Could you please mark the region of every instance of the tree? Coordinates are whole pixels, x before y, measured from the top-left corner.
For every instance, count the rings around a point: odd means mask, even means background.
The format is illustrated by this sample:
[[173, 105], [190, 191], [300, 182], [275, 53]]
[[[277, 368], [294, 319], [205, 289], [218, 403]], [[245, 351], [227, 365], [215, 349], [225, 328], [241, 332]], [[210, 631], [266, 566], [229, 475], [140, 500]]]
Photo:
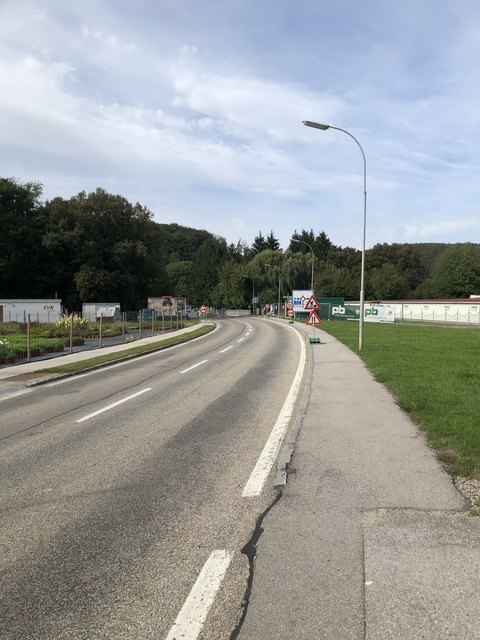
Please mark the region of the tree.
[[313, 247], [315, 255], [320, 261], [327, 261], [329, 257], [329, 254], [333, 246], [332, 242], [330, 240], [323, 230], [315, 239]]
[[289, 290], [298, 289], [309, 289], [311, 281], [311, 254], [307, 255], [298, 252], [294, 253], [290, 251], [286, 251], [282, 269], [282, 275], [285, 285]]
[[480, 292], [480, 245], [469, 243], [450, 245], [440, 256], [437, 260], [434, 265], [430, 282], [430, 289], [435, 296], [442, 297], [455, 297], [459, 298], [468, 297], [470, 294]]
[[[315, 246], [315, 235], [313, 230], [308, 231], [301, 229], [303, 230], [299, 233], [295, 230], [292, 236], [288, 249], [294, 253], [298, 252], [302, 253], [306, 253], [310, 251], [309, 247], [302, 243], [306, 243], [310, 245], [315, 253], [314, 244]], [[298, 240], [301, 242], [292, 242], [292, 240]]]
[[[425, 278], [425, 269], [417, 253], [412, 245], [395, 243], [391, 245], [385, 243], [376, 245], [366, 252], [366, 271], [372, 275], [373, 296], [379, 298], [392, 296], [380, 296], [377, 292], [386, 288], [380, 283], [381, 275], [374, 276], [377, 271], [381, 274], [381, 270], [388, 266], [385, 275], [389, 280], [386, 290], [393, 290], [397, 292], [394, 297], [410, 297], [414, 295], [417, 287]], [[398, 277], [394, 286], [392, 279], [393, 275], [391, 267], [395, 270]], [[378, 286], [373, 285], [374, 279]]]
[[273, 231], [272, 230], [268, 236], [267, 235], [266, 242], [266, 248], [269, 249], [276, 251], [280, 250], [280, 245], [278, 240], [274, 235]]
[[239, 240], [236, 245], [232, 243], [228, 246], [227, 251], [228, 257], [239, 263], [248, 261], [251, 255], [251, 251], [245, 241]]
[[192, 289], [191, 285], [192, 275], [192, 261], [179, 261], [167, 264], [165, 268], [167, 278], [166, 279], [167, 282], [165, 291], [161, 293], [163, 294], [171, 293], [172, 295], [184, 297], [191, 299], [192, 295]]
[[191, 282], [192, 300], [193, 304], [199, 305], [205, 303], [212, 303], [214, 291], [218, 283], [219, 279], [219, 271], [227, 254], [227, 246], [226, 241], [222, 238], [212, 237], [204, 241], [193, 257], [192, 263]]
[[42, 188], [40, 184], [31, 182], [22, 184], [16, 180], [0, 178], [0, 297], [12, 298], [19, 297], [27, 298], [45, 296], [53, 297], [54, 289], [50, 290], [44, 279], [45, 272], [41, 247], [41, 241], [43, 232], [40, 211], [41, 206], [40, 199]]
[[232, 259], [227, 259], [220, 268], [218, 282], [212, 294], [212, 301], [218, 307], [224, 305], [229, 308], [241, 308], [247, 306], [247, 301], [245, 295], [245, 280], [242, 271], [242, 266]]
[[149, 229], [149, 248], [156, 263], [165, 266], [171, 262], [191, 261], [195, 253], [206, 240], [214, 236], [209, 232], [182, 226], [175, 223], [168, 224], [152, 222]]
[[149, 241], [149, 231], [151, 220], [151, 213], [139, 204], [133, 205], [121, 196], [109, 194], [101, 188], [89, 194], [83, 192], [67, 200], [56, 198], [43, 207], [44, 233], [42, 244], [48, 254], [48, 268], [51, 286], [60, 291], [63, 299], [69, 308], [79, 308], [82, 302], [120, 302], [124, 308], [137, 308], [144, 305], [146, 296], [155, 293], [161, 282], [161, 267], [150, 260]]
[[375, 299], [382, 300], [391, 300], [404, 298], [408, 290], [408, 285], [404, 277], [402, 277], [393, 264], [384, 264], [383, 266], [372, 271], [369, 278], [370, 288], [370, 295]]
[[359, 279], [353, 276], [351, 270], [344, 267], [337, 267], [332, 262], [328, 262], [316, 275], [315, 280], [315, 292], [318, 297], [342, 297], [348, 300], [354, 300], [358, 299], [359, 293]]
[[255, 238], [251, 248], [252, 253], [255, 255], [260, 253], [266, 249], [269, 248], [265, 239], [262, 233], [260, 231], [259, 233]]

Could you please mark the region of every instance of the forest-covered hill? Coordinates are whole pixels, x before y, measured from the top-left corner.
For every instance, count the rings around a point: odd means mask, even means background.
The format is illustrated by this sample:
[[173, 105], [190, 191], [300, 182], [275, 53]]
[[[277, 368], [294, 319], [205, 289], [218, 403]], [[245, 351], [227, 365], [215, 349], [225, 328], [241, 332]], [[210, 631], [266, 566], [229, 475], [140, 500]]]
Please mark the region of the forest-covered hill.
[[[152, 213], [140, 204], [132, 204], [122, 197], [99, 189], [89, 194], [82, 192], [68, 199], [58, 197], [48, 201], [41, 201], [42, 186], [35, 183], [22, 184], [13, 179], [0, 177], [0, 298], [40, 298], [58, 296], [69, 310], [79, 309], [84, 301], [120, 302], [125, 310], [144, 307], [147, 295], [185, 295], [192, 304], [206, 303], [231, 307], [248, 307], [253, 291], [263, 301], [277, 300], [279, 285], [282, 296], [296, 288], [310, 288], [312, 258], [311, 247], [315, 256], [314, 284], [317, 295], [358, 299], [361, 258], [360, 250], [333, 245], [325, 231], [294, 231], [287, 250], [281, 250], [273, 229], [266, 236], [260, 230], [251, 246], [241, 241], [228, 245], [225, 239], [204, 230], [155, 222]], [[416, 244], [379, 244], [366, 251], [366, 299], [424, 298], [429, 297], [467, 297], [472, 293], [480, 293], [480, 245], [469, 243], [457, 244], [420, 243]]]

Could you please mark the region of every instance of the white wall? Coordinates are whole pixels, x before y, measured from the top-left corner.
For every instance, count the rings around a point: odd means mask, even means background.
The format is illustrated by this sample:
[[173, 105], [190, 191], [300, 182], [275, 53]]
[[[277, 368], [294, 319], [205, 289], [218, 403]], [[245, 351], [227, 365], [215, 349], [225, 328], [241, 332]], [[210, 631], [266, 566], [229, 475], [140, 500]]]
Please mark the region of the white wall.
[[466, 299], [465, 302], [444, 300], [440, 301], [385, 301], [381, 303], [385, 306], [395, 308], [395, 321], [432, 322], [480, 325], [480, 301], [475, 302], [470, 299]]
[[0, 304], [3, 308], [3, 322], [13, 321], [18, 322], [26, 322], [29, 314], [31, 322], [46, 323], [55, 322], [62, 314], [62, 305], [60, 299], [34, 299], [28, 300], [14, 299], [8, 300], [0, 300]]

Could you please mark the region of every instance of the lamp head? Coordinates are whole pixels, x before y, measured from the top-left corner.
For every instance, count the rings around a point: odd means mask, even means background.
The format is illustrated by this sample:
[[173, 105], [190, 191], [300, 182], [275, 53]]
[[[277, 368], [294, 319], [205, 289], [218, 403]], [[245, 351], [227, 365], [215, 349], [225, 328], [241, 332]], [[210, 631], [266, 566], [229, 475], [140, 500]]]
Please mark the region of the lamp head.
[[326, 130], [330, 128], [330, 125], [323, 124], [310, 121], [303, 121], [303, 124], [306, 126], [323, 130]]

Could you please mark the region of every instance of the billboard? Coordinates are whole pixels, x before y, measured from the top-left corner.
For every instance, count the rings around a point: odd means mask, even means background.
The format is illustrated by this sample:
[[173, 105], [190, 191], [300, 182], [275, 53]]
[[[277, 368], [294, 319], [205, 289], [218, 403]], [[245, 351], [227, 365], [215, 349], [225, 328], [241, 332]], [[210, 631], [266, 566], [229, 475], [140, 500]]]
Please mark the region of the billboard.
[[178, 313], [184, 313], [186, 309], [186, 298], [182, 297], [166, 296], [161, 296], [157, 297], [147, 297], [147, 305], [148, 309], [155, 309], [157, 312], [157, 316], [168, 315], [166, 316], [175, 315]]
[[394, 323], [395, 319], [395, 309], [390, 307], [385, 306], [380, 304], [371, 304], [365, 307], [364, 312], [364, 316], [365, 322], [386, 323]]
[[311, 313], [305, 309], [305, 305], [313, 294], [313, 290], [293, 290], [292, 293], [293, 310], [295, 314], [298, 313]]

